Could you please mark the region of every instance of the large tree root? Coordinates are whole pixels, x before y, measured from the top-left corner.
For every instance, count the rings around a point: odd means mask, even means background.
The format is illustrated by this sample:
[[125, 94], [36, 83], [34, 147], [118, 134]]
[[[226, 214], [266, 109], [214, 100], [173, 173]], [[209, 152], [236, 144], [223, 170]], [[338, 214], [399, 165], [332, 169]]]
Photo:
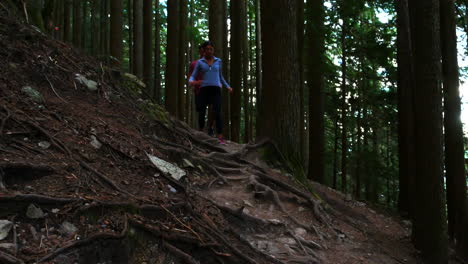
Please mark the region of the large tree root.
[[22, 260], [15, 257], [9, 254], [2, 251], [0, 251], [0, 263], [5, 264], [23, 264], [24, 262]]

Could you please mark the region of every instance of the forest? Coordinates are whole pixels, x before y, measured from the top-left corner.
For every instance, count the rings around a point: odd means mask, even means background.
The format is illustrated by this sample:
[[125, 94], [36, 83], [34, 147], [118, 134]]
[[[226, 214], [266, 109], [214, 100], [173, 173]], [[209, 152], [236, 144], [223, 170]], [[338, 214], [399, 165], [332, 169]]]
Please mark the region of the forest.
[[[0, 90], [0, 263], [155, 263], [468, 263], [468, 135], [463, 128], [461, 91], [468, 72], [462, 61], [468, 54], [468, 0], [26, 0], [0, 0], [0, 10]], [[60, 232], [68, 222], [76, 231], [65, 230], [50, 240], [48, 223]], [[38, 218], [28, 216], [31, 205], [49, 212]], [[17, 238], [16, 229], [31, 233], [31, 238]], [[219, 85], [206, 85], [213, 75]], [[41, 239], [45, 225], [47, 245]], [[206, 80], [194, 76], [201, 70]], [[212, 69], [220, 72], [209, 76]]]

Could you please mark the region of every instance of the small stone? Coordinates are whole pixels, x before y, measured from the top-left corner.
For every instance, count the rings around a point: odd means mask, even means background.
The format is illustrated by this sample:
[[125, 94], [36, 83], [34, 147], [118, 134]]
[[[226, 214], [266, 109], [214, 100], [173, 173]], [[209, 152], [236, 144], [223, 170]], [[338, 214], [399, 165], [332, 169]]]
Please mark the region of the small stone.
[[35, 206], [34, 204], [30, 204], [27, 209], [26, 216], [29, 218], [34, 219], [43, 218], [45, 215], [42, 210], [41, 208]]
[[10, 231], [13, 226], [13, 222], [6, 220], [0, 220], [0, 240], [1, 240], [5, 239], [8, 235]]
[[298, 208], [298, 211], [301, 212], [305, 211], [305, 208], [301, 206], [301, 207]]
[[16, 249], [16, 245], [13, 243], [1, 243], [0, 245], [0, 249], [1, 248], [8, 250], [11, 250]]
[[25, 188], [26, 191], [32, 191], [35, 189], [30, 185], [26, 185]]
[[280, 220], [276, 219], [270, 219], [269, 221], [273, 224], [279, 224], [282, 222]]
[[43, 102], [44, 100], [42, 94], [38, 91], [34, 89], [30, 86], [23, 86], [21, 90], [31, 98], [34, 102], [39, 103]]
[[184, 164], [184, 167], [188, 167], [195, 168], [195, 166], [188, 160], [184, 158], [183, 160]]
[[51, 210], [53, 212], [51, 213], [57, 214], [60, 210], [56, 208], [55, 208]]
[[248, 206], [253, 207], [255, 207], [247, 200], [243, 200], [243, 203]]
[[42, 141], [38, 143], [38, 146], [42, 148], [43, 149], [48, 149], [51, 145], [52, 144], [47, 141]]
[[295, 235], [299, 236], [303, 238], [304, 238], [307, 233], [307, 231], [303, 228], [299, 228], [301, 227], [297, 228], [294, 231]]
[[94, 135], [91, 135], [91, 140], [90, 144], [96, 149], [100, 149], [102, 147], [102, 143], [100, 142], [99, 141]]
[[129, 185], [129, 182], [125, 180], [123, 180], [122, 183], [126, 185]]
[[170, 185], [167, 185], [167, 186], [172, 193], [176, 193], [177, 191], [175, 188]]
[[78, 230], [78, 228], [72, 224], [66, 221], [64, 222], [63, 222], [59, 231], [64, 234], [68, 235], [72, 235], [76, 233]]

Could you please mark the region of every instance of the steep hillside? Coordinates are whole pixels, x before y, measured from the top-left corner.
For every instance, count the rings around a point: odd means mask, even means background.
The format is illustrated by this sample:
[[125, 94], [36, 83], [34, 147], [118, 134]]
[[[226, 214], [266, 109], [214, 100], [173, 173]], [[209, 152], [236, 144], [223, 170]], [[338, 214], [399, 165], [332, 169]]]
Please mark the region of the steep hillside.
[[0, 169], [0, 263], [284, 263], [416, 263], [416, 253], [409, 240], [409, 230], [390, 218], [377, 213], [367, 207], [323, 186], [312, 184], [313, 194], [296, 184], [288, 174], [263, 162], [256, 150], [275, 147], [267, 141], [254, 145], [240, 145], [230, 142], [226, 147], [217, 145], [217, 141], [172, 118], [161, 108], [141, 98], [142, 87], [134, 77], [108, 68], [99, 61], [81, 54], [66, 44], [51, 39], [32, 28], [0, 16]]

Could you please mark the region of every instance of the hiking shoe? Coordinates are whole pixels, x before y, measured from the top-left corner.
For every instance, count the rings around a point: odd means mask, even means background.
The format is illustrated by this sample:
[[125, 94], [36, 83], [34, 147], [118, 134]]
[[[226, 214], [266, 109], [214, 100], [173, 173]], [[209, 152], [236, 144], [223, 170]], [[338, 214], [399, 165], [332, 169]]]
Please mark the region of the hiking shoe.
[[219, 139], [219, 143], [222, 145], [226, 145], [226, 143], [223, 138], [217, 138]]
[[213, 128], [209, 128], [208, 131], [208, 135], [212, 137], [214, 136], [214, 129]]

